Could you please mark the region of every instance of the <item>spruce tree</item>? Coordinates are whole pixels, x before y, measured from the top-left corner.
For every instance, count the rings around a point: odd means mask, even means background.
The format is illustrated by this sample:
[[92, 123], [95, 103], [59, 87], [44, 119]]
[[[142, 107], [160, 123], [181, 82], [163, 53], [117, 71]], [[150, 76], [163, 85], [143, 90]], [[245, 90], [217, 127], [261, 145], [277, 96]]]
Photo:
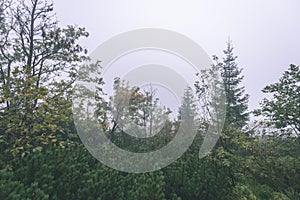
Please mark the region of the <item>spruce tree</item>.
[[243, 79], [245, 77], [241, 75], [242, 71], [238, 66], [236, 62], [237, 56], [235, 56], [233, 52], [234, 48], [230, 39], [227, 43], [227, 48], [223, 51], [224, 53], [223, 61], [218, 63], [220, 67], [221, 75], [223, 79], [226, 96], [226, 116], [225, 127], [230, 126], [241, 128], [246, 125], [249, 117], [249, 113], [247, 112], [249, 95], [245, 94], [245, 90], [244, 86], [239, 86]]
[[192, 89], [189, 87], [187, 87], [184, 92], [184, 94], [182, 98], [182, 102], [180, 107], [179, 110], [178, 120], [181, 122], [182, 130], [187, 133], [188, 133], [195, 130], [197, 125], [197, 116], [197, 107], [193, 93]]

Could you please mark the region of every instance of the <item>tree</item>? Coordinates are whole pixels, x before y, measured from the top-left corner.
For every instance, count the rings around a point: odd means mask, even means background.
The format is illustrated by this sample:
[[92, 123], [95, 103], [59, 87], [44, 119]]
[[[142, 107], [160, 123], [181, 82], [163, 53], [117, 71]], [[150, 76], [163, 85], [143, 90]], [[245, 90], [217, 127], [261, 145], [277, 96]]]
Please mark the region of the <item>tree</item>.
[[284, 72], [283, 75], [277, 83], [271, 84], [267, 86], [262, 90], [265, 93], [273, 95], [270, 99], [266, 98], [262, 101], [261, 105], [261, 109], [256, 110], [255, 113], [257, 115], [261, 115], [266, 117], [268, 121], [268, 125], [275, 125], [276, 128], [281, 129], [289, 129], [300, 138], [300, 96], [299, 98], [300, 90], [300, 75], [299, 66], [294, 65], [290, 65], [287, 71]]
[[[169, 109], [164, 106], [160, 106], [159, 103], [159, 99], [157, 96], [157, 90], [153, 89], [152, 85], [148, 85], [150, 86], [143, 91], [144, 92], [139, 92], [138, 95], [140, 95], [138, 99], [142, 97], [142, 101], [138, 101], [137, 107], [135, 111], [137, 114], [137, 120], [136, 120], [140, 126], [144, 129], [144, 136], [149, 137], [154, 135], [160, 131], [169, 118], [169, 114], [171, 113], [170, 109]], [[135, 101], [136, 98], [132, 98], [132, 101]]]
[[71, 122], [71, 103], [72, 85], [76, 77], [76, 73], [80, 64], [89, 58], [85, 55], [87, 52], [78, 42], [79, 39], [88, 35], [84, 28], [77, 28], [73, 26], [69, 26], [65, 28], [60, 28], [53, 12], [53, 4], [42, 0], [29, 0], [7, 1], [1, 0], [3, 11], [1, 23], [0, 52], [0, 117], [1, 123], [0, 128], [4, 137], [6, 142], [12, 141], [13, 146], [10, 151], [16, 154], [21, 150], [36, 147], [38, 142], [48, 143], [48, 141], [57, 142], [57, 134], [66, 134], [66, 130], [63, 130], [63, 126], [65, 126]]
[[113, 95], [108, 98], [106, 94], [101, 91], [101, 85], [96, 96], [96, 113], [99, 125], [107, 136], [116, 143], [120, 143], [120, 145], [128, 144], [133, 146], [133, 142], [137, 143], [138, 142], [144, 144], [153, 143], [157, 139], [150, 140], [155, 134], [165, 132], [166, 129], [170, 129], [169, 118], [170, 110], [159, 105], [159, 98], [156, 97], [156, 90], [151, 86], [143, 91], [138, 87], [131, 87], [128, 82], [115, 78], [113, 89], [114, 89]]
[[245, 94], [245, 89], [240, 84], [244, 77], [241, 75], [242, 71], [238, 66], [236, 62], [237, 56], [234, 56], [232, 42], [229, 40], [227, 43], [227, 48], [223, 51], [224, 55], [221, 63], [218, 59], [218, 57], [214, 56], [214, 59], [221, 75], [222, 81], [223, 79], [224, 90], [226, 97], [226, 111], [224, 127], [220, 138], [217, 147], [214, 152], [216, 157], [221, 160], [227, 170], [224, 171], [230, 179], [230, 185], [233, 189], [237, 186], [238, 176], [238, 170], [237, 170], [240, 166], [236, 165], [238, 158], [239, 160], [238, 154], [243, 154], [245, 153], [242, 147], [244, 145], [245, 137], [248, 137], [241, 130], [247, 123], [249, 117], [249, 113], [247, 112], [248, 106], [248, 94]]
[[195, 126], [198, 124], [197, 111], [197, 105], [195, 101], [195, 97], [194, 97], [192, 89], [189, 87], [185, 89], [184, 94], [182, 99], [182, 103], [179, 109], [179, 114], [178, 118], [179, 122], [185, 126], [187, 126], [182, 129], [185, 131], [193, 131], [199, 127]]
[[245, 89], [240, 84], [244, 77], [241, 75], [242, 71], [238, 66], [236, 62], [237, 56], [234, 56], [232, 42], [229, 40], [227, 44], [227, 48], [223, 51], [225, 56], [223, 59], [223, 62], [218, 63], [220, 66], [221, 75], [223, 79], [225, 89], [226, 97], [226, 121], [225, 125], [232, 125], [241, 128], [247, 123], [249, 115], [247, 111], [248, 107], [247, 103], [249, 98], [248, 94], [245, 94]]
[[[209, 124], [214, 118], [219, 120], [219, 124], [226, 129], [226, 127], [230, 127], [241, 128], [245, 126], [248, 120], [249, 114], [247, 111], [249, 105], [247, 105], [249, 96], [245, 92], [244, 87], [240, 86], [241, 81], [243, 80], [243, 76], [241, 76], [242, 70], [238, 66], [236, 62], [237, 56], [234, 56], [233, 51], [234, 49], [232, 45], [231, 41], [228, 41], [226, 50], [223, 51], [225, 56], [221, 62], [217, 56], [213, 56], [214, 63], [209, 69], [203, 70], [197, 75], [199, 80], [195, 82], [195, 86], [196, 92], [198, 96], [198, 102], [200, 103], [202, 110], [202, 120], [205, 124]], [[226, 113], [225, 119], [225, 123], [223, 123], [224, 113]], [[224, 106], [224, 102], [223, 98], [227, 99]]]
[[[199, 102], [203, 111], [202, 122], [207, 131], [210, 126], [214, 127], [214, 132], [217, 133], [215, 141], [218, 141], [215, 147], [209, 155], [212, 156], [212, 162], [221, 167], [215, 170], [214, 174], [221, 174], [226, 177], [228, 177], [225, 181], [229, 190], [233, 190], [236, 186], [238, 179], [238, 167], [235, 163], [239, 160], [238, 154], [244, 154], [244, 150], [242, 148], [246, 135], [241, 129], [247, 122], [248, 118], [247, 107], [248, 95], [244, 95], [244, 87], [240, 87], [239, 85], [243, 78], [241, 75], [242, 70], [238, 68], [236, 61], [237, 57], [233, 53], [233, 48], [230, 40], [224, 53], [225, 55], [221, 62], [217, 56], [213, 56], [214, 64], [209, 68], [198, 73], [198, 81], [196, 81], [195, 86]], [[207, 154], [211, 149], [203, 151]]]

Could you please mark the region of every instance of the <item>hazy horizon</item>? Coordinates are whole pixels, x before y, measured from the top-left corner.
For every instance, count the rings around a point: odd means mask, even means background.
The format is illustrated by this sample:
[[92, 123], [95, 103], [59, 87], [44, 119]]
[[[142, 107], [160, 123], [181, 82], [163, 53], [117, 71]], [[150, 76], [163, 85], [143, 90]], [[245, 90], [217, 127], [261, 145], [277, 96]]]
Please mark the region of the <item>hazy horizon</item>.
[[215, 55], [219, 57], [223, 56], [222, 52], [225, 48], [229, 37], [233, 42], [235, 48], [234, 52], [237, 57], [238, 66], [243, 69], [244, 80], [242, 84], [250, 96], [249, 103], [249, 111], [259, 107], [259, 102], [265, 97], [261, 91], [266, 85], [279, 81], [278, 80], [286, 69], [287, 70], [290, 64], [300, 65], [300, 41], [299, 37], [300, 33], [300, 14], [297, 9], [300, 8], [300, 2], [296, 0], [282, 1], [278, 0], [256, 1], [236, 1], [230, 0], [225, 2], [218, 0], [187, 1], [189, 2], [167, 0], [162, 2], [155, 0], [150, 2], [140, 0], [118, 1], [117, 0], [111, 1], [90, 1], [87, 3], [78, 0], [72, 1], [68, 0], [62, 1], [54, 0], [55, 11], [59, 20], [61, 25], [74, 24], [86, 28], [90, 33], [90, 37], [82, 42], [91, 52], [100, 44], [110, 38], [118, 34], [128, 31], [141, 28], [161, 28], [176, 31], [192, 39], [200, 45], [210, 56]]

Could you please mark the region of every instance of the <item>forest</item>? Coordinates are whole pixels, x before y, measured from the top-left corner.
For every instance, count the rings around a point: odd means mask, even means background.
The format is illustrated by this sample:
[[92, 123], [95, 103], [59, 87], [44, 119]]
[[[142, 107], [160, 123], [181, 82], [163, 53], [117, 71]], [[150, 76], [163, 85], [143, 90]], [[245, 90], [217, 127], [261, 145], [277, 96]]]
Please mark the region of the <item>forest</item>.
[[[71, 25], [60, 27], [53, 9], [53, 3], [43, 0], [14, 1], [0, 0], [0, 175], [0, 199], [78, 199], [133, 200], [137, 199], [162, 200], [207, 200], [300, 200], [300, 71], [297, 63], [287, 63], [286, 68], [277, 82], [265, 86], [262, 90], [266, 97], [260, 101], [260, 107], [249, 111], [248, 104], [249, 97], [243, 84], [243, 69], [238, 65], [232, 41], [227, 42], [222, 55], [212, 56], [213, 65], [195, 76], [197, 80], [192, 87], [186, 88], [176, 118], [170, 118], [171, 110], [161, 106], [153, 88], [145, 91], [138, 87], [132, 87], [118, 77], [114, 77], [113, 94], [108, 97], [103, 90], [105, 83], [98, 69], [102, 61], [92, 62], [87, 49], [81, 45], [82, 39], [90, 36], [85, 28]], [[116, 146], [131, 152], [147, 152], [159, 149], [172, 141], [178, 131], [184, 129], [186, 134], [195, 130], [196, 135], [192, 143], [180, 158], [162, 169], [144, 173], [132, 173], [116, 170], [105, 165], [91, 155], [77, 131], [93, 129], [90, 116], [96, 116], [97, 126]], [[212, 150], [203, 157], [199, 158], [199, 149], [205, 138], [208, 128], [212, 123], [220, 123], [222, 129]], [[78, 79], [96, 83], [97, 87], [96, 96], [86, 88], [79, 88], [74, 85]], [[145, 139], [126, 134], [128, 130], [141, 132], [148, 136], [156, 132], [160, 134]], [[80, 99], [84, 95], [90, 95], [95, 101], [86, 103], [77, 101], [77, 108], [72, 107], [75, 99]], [[223, 114], [225, 121], [215, 122], [213, 118], [215, 112]], [[100, 74], [92, 78], [83, 68]], [[81, 116], [77, 118], [82, 126], [78, 127], [73, 120], [77, 113]], [[90, 114], [87, 106], [96, 106], [95, 112]], [[220, 74], [220, 83], [211, 79]], [[224, 108], [218, 110], [224, 97]], [[221, 91], [222, 95], [216, 95], [216, 91]], [[131, 121], [136, 125], [127, 124]]]

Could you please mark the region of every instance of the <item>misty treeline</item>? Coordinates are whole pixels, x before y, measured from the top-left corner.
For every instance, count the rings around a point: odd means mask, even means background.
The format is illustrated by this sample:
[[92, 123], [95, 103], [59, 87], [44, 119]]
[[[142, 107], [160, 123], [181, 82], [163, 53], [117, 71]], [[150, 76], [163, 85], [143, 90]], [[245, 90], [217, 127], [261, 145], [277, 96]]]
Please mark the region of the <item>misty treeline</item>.
[[[91, 77], [82, 68], [97, 73], [102, 62], [91, 63], [87, 50], [78, 42], [89, 35], [84, 28], [75, 26], [59, 27], [51, 2], [43, 0], [0, 0], [0, 181], [0, 199], [189, 199], [300, 199], [300, 77], [299, 66], [290, 64], [276, 83], [268, 85], [262, 90], [268, 98], [262, 100], [259, 108], [253, 111], [248, 110], [248, 96], [242, 86], [243, 76], [242, 69], [237, 63], [232, 42], [228, 41], [222, 57], [213, 56], [214, 65], [196, 75], [197, 80], [192, 87], [186, 89], [175, 118], [172, 109], [160, 105], [155, 88], [150, 87], [146, 90], [134, 87], [116, 77], [114, 83], [114, 93], [109, 97], [103, 90], [104, 82], [101, 76]], [[94, 113], [89, 113], [88, 105], [78, 103], [87, 110], [82, 113], [82, 121], [88, 122], [90, 115], [96, 116], [98, 125], [108, 138], [121, 148], [136, 152], [147, 152], [161, 148], [172, 140], [184, 120], [188, 130], [192, 129], [198, 132], [194, 142], [183, 156], [164, 169], [154, 172], [139, 174], [129, 174], [106, 167], [90, 155], [77, 135], [72, 112], [72, 98], [92, 94], [85, 88], [74, 90], [74, 84], [78, 77], [97, 83], [97, 91], [92, 104], [97, 108]], [[199, 160], [199, 150], [208, 128], [213, 122], [215, 112], [225, 114], [225, 122], [220, 122], [223, 128], [218, 141], [213, 150], [205, 157]], [[150, 138], [138, 138], [133, 134], [142, 134]], [[256, 115], [255, 120], [248, 119], [251, 114]], [[223, 106], [221, 97], [226, 98]]]

